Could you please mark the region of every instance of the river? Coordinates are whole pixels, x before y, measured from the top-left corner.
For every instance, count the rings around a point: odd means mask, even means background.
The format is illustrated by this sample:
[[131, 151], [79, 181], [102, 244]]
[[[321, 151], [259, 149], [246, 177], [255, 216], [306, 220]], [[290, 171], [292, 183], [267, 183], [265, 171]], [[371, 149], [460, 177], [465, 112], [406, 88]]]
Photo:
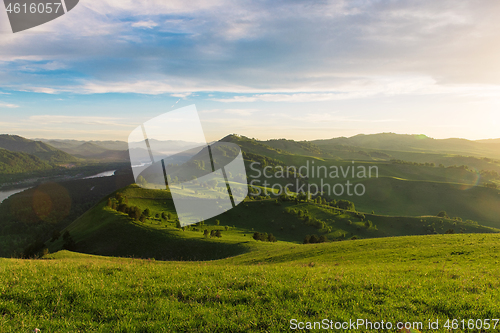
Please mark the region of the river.
[[[21, 192], [30, 188], [32, 187], [26, 187], [28, 188], [16, 189], [10, 190], [0, 191], [0, 203], [4, 201], [6, 199], [14, 194]], [[106, 177], [113, 176], [116, 170], [111, 170], [109, 171], [101, 172], [101, 173], [94, 175], [86, 177], [83, 179], [88, 179], [102, 177]]]

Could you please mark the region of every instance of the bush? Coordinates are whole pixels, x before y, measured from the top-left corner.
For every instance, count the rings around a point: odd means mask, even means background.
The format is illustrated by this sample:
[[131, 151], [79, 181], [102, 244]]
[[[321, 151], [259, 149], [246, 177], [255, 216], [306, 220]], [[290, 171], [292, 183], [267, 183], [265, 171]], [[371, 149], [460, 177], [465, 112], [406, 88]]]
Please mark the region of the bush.
[[36, 258], [41, 257], [46, 249], [48, 250], [45, 245], [43, 241], [39, 240], [38, 240], [31, 244], [23, 250], [23, 258]]
[[310, 237], [310, 235], [306, 235], [304, 239], [303, 244], [309, 244], [310, 242], [311, 235]]
[[269, 234], [269, 235], [266, 233], [255, 232], [252, 237], [256, 240], [261, 241], [276, 242], [277, 240], [273, 234]]
[[446, 212], [447, 211], [440, 211], [437, 215], [437, 217], [448, 218], [449, 218], [449, 217]]
[[137, 221], [139, 220], [142, 214], [140, 208], [136, 206], [133, 206], [129, 208], [129, 213], [128, 211], [129, 217], [130, 217]]
[[63, 233], [63, 238], [64, 242], [63, 245], [63, 249], [74, 251], [76, 245], [69, 232], [70, 231], [65, 231], [64, 235]]

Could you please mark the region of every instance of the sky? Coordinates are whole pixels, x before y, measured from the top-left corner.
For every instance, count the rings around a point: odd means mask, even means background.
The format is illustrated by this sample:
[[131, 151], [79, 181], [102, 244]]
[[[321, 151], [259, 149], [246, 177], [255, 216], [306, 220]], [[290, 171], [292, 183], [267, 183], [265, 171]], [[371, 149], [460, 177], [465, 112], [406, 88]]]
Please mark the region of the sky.
[[95, 140], [126, 140], [132, 130], [153, 117], [184, 106], [196, 105], [207, 141], [217, 140], [228, 134], [238, 134], [261, 139], [281, 138], [308, 140], [384, 132], [424, 134], [434, 138], [460, 137], [474, 140], [500, 137], [500, 19], [500, 2], [487, 0], [461, 1], [311, 1], [276, 1], [82, 0], [74, 9], [58, 19], [23, 32], [12, 34], [4, 7], [0, 3], [0, 133], [15, 134], [31, 138]]

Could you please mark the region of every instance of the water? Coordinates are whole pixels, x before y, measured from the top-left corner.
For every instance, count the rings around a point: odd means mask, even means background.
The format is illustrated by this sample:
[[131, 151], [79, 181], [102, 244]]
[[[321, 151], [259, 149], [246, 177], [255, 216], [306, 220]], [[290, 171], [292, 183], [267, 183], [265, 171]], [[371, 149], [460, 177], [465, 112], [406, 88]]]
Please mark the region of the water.
[[107, 171], [91, 176], [86, 177], [83, 179], [89, 179], [102, 177], [106, 177], [113, 176], [116, 171], [117, 170], [110, 170], [112, 171]]
[[[29, 188], [16, 189], [10, 190], [0, 191], [0, 203], [1, 203], [6, 199], [11, 196], [15, 194], [31, 188], [32, 187], [27, 187]], [[111, 170], [109, 171], [102, 172], [100, 173], [92, 176], [86, 177], [83, 179], [88, 179], [102, 177], [106, 177], [113, 176], [116, 170]]]
[[23, 188], [21, 189], [16, 189], [12, 190], [0, 191], [0, 203], [4, 201], [6, 199], [12, 195], [23, 191], [28, 189], [30, 188]]

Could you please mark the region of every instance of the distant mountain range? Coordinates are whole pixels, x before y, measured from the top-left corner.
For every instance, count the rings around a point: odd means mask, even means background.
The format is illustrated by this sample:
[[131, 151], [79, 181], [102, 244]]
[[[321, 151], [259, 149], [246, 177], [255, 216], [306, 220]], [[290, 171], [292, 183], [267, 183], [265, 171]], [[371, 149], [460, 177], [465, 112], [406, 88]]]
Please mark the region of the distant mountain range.
[[488, 157], [497, 159], [500, 158], [500, 139], [485, 140], [473, 141], [465, 139], [449, 138], [451, 139], [435, 139], [422, 135], [410, 135], [390, 133], [382, 133], [368, 135], [360, 134], [349, 138], [341, 137], [324, 140], [315, 140], [310, 142], [320, 147], [338, 145], [353, 146], [357, 147], [381, 150], [406, 151], [421, 151], [457, 154], [469, 154], [475, 156]]
[[15, 135], [8, 135], [4, 134], [0, 136], [0, 148], [2, 148], [14, 152], [26, 153], [35, 156], [44, 161], [53, 164], [61, 164], [65, 163], [76, 162], [78, 159], [71, 155], [52, 146], [40, 141], [34, 141]]

